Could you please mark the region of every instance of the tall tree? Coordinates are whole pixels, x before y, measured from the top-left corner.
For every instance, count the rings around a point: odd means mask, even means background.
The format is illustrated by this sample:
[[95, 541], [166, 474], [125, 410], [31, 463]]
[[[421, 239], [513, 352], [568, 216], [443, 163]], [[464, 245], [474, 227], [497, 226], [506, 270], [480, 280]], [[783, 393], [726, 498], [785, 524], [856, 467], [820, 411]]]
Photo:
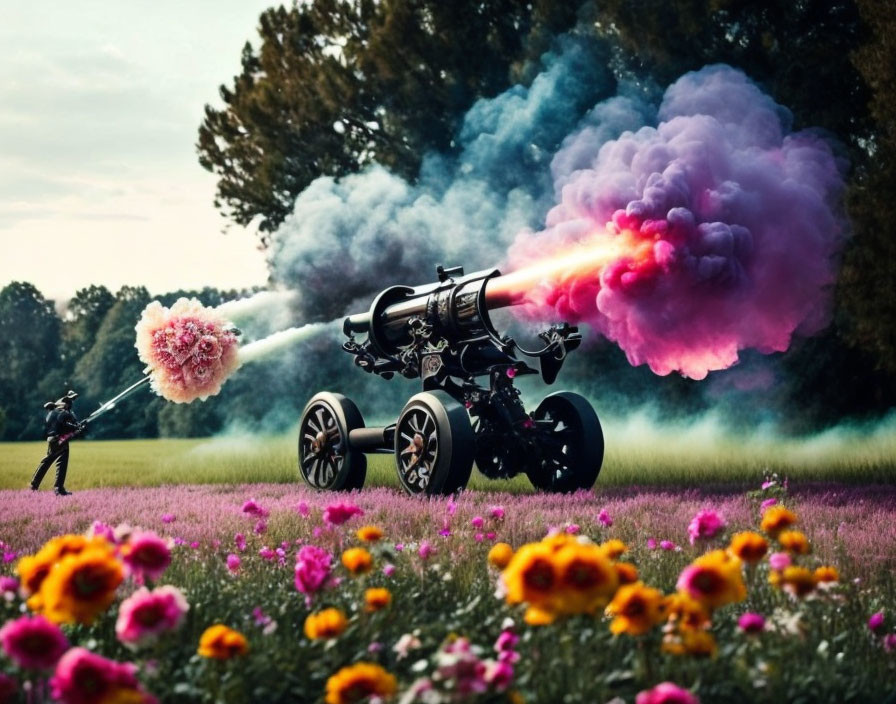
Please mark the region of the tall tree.
[[0, 405], [4, 408], [7, 418], [4, 437], [8, 439], [19, 439], [38, 432], [41, 405], [48, 398], [40, 398], [38, 386], [43, 377], [60, 366], [60, 323], [51, 300], [46, 300], [39, 290], [30, 283], [12, 282], [0, 291], [0, 360]]
[[231, 88], [220, 86], [224, 109], [207, 106], [197, 145], [201, 165], [219, 177], [215, 204], [234, 222], [245, 225], [256, 220], [262, 233], [274, 230], [292, 208], [296, 196], [316, 177], [345, 175], [376, 161], [409, 178], [414, 178], [425, 150], [450, 150], [460, 118], [476, 98], [495, 94], [507, 86], [510, 66], [524, 56], [527, 47], [541, 48], [546, 35], [553, 35], [574, 25], [578, 4], [545, 0], [525, 4], [514, 0], [382, 0], [315, 0], [286, 9], [282, 7], [265, 11], [259, 19], [260, 48], [256, 51], [248, 42], [242, 52], [242, 71]]
[[92, 285], [77, 291], [68, 304], [65, 312], [63, 334], [64, 348], [62, 352], [67, 368], [73, 369], [78, 360], [92, 347], [100, 327], [106, 315], [115, 302], [115, 297], [106, 287]]

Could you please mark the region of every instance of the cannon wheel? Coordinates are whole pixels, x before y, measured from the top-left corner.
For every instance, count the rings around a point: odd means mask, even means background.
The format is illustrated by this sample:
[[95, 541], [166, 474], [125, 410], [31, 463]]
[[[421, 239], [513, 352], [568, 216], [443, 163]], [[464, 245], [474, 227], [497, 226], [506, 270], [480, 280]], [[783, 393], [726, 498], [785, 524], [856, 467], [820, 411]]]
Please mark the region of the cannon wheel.
[[349, 431], [364, 427], [364, 420], [355, 403], [339, 393], [320, 392], [308, 401], [301, 416], [298, 443], [298, 462], [300, 473], [305, 482], [315, 489], [345, 491], [362, 488], [366, 477], [367, 460], [363, 453], [352, 449], [348, 441]]
[[590, 403], [581, 395], [570, 392], [558, 392], [545, 397], [533, 414], [533, 418], [542, 430], [539, 434], [542, 456], [527, 472], [531, 482], [538, 490], [564, 493], [592, 487], [596, 481], [602, 464], [604, 452], [604, 440], [599, 420]]
[[467, 410], [445, 391], [421, 392], [412, 397], [403, 409], [397, 422], [395, 436], [395, 454], [398, 477], [405, 490], [410, 494], [435, 495], [447, 495], [463, 489], [468, 482], [472, 469], [475, 444], [474, 435]]

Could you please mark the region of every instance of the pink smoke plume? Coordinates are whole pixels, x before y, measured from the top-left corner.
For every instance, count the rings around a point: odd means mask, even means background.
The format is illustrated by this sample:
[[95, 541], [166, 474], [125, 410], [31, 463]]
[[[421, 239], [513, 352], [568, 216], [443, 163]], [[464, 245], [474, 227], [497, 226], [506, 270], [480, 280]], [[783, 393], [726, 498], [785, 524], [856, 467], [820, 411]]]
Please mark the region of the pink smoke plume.
[[[647, 364], [656, 374], [675, 372], [697, 379], [736, 363], [740, 349], [754, 348], [764, 353], [787, 350], [793, 334], [812, 335], [826, 324], [830, 289], [836, 278], [836, 256], [845, 231], [838, 209], [843, 187], [840, 165], [824, 139], [808, 131], [789, 133], [789, 113], [761, 91], [742, 73], [726, 66], [712, 66], [684, 76], [666, 90], [655, 127], [645, 127], [601, 145], [590, 143], [591, 133], [586, 130], [567, 139], [554, 163], [560, 201], [548, 214], [544, 232], [519, 234], [509, 256], [509, 274], [494, 280], [487, 293], [496, 304], [523, 303], [528, 316], [585, 322], [622, 347], [632, 365]], [[558, 164], [582, 164], [582, 154], [588, 154], [588, 167], [560, 174]]]
[[155, 300], [145, 308], [136, 327], [136, 345], [140, 360], [147, 364], [153, 389], [169, 401], [186, 403], [218, 394], [225, 379], [239, 367], [237, 338], [232, 325], [213, 309], [206, 308], [196, 299], [180, 298], [168, 309]]

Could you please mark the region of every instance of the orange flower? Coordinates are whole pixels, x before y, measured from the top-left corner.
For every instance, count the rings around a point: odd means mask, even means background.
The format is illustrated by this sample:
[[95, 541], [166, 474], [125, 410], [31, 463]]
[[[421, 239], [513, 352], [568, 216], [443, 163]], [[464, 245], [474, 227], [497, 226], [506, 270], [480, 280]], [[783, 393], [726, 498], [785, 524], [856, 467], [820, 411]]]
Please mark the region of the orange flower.
[[832, 566], [821, 566], [816, 568], [813, 575], [816, 584], [839, 582], [840, 578], [838, 570]]
[[328, 608], [318, 613], [309, 615], [306, 619], [304, 625], [304, 629], [305, 635], [311, 640], [323, 638], [329, 639], [336, 638], [344, 632], [348, 623], [344, 613], [340, 610], [335, 608]]
[[507, 567], [514, 553], [513, 549], [509, 544], [502, 542], [498, 542], [490, 549], [487, 558], [488, 562], [493, 566], [501, 570]]
[[372, 568], [373, 562], [371, 554], [365, 549], [360, 547], [356, 548], [351, 548], [344, 551], [341, 558], [343, 565], [354, 575], [358, 575], [368, 573]]
[[779, 582], [781, 588], [798, 597], [802, 597], [807, 595], [815, 589], [816, 583], [813, 573], [804, 567], [791, 566], [786, 568], [780, 573]]
[[534, 626], [551, 625], [556, 619], [558, 615], [554, 611], [534, 606], [529, 606], [524, 615], [524, 621], [528, 624]]
[[359, 539], [366, 542], [376, 542], [383, 538], [384, 534], [382, 530], [379, 527], [371, 525], [366, 525], [357, 530], [356, 534]]
[[77, 554], [84, 550], [88, 545], [100, 546], [108, 544], [101, 538], [89, 539], [82, 535], [67, 534], [53, 538], [49, 541], [34, 555], [22, 557], [16, 567], [16, 571], [20, 578], [22, 586], [26, 594], [34, 594], [38, 592], [43, 581], [49, 573], [55, 563], [64, 557]]
[[365, 591], [365, 611], [369, 612], [373, 612], [381, 610], [389, 606], [391, 602], [392, 598], [391, 592], [385, 588], [370, 588]]
[[606, 556], [614, 560], [618, 558], [629, 549], [623, 541], [616, 539], [612, 539], [605, 542], [599, 546]]
[[718, 647], [715, 639], [712, 634], [704, 630], [689, 630], [672, 635], [668, 635], [663, 639], [662, 651], [675, 655], [691, 655], [713, 657], [717, 654]]
[[677, 589], [684, 592], [710, 609], [734, 602], [741, 601], [746, 597], [746, 590], [741, 571], [741, 563], [739, 559], [723, 550], [715, 550], [698, 558], [680, 574], [677, 584]]
[[90, 624], [112, 604], [117, 588], [124, 578], [124, 567], [114, 556], [105, 543], [94, 544], [78, 553], [67, 555], [57, 562], [41, 584], [39, 598], [34, 604], [38, 603], [45, 616], [54, 623], [77, 623]]
[[793, 554], [799, 554], [804, 555], [810, 552], [809, 542], [807, 538], [802, 532], [794, 530], [787, 530], [781, 532], [778, 536], [778, 540], [782, 548], [786, 551]]
[[606, 608], [606, 614], [615, 617], [610, 625], [611, 632], [615, 634], [626, 633], [633, 635], [641, 635], [647, 632], [663, 619], [664, 601], [664, 596], [659, 590], [646, 586], [641, 582], [621, 586], [612, 601]]
[[558, 578], [556, 591], [552, 602], [554, 610], [566, 614], [591, 613], [598, 608], [605, 606], [616, 591], [618, 584], [618, 577], [613, 564], [598, 546], [575, 542], [567, 545], [554, 554], [554, 563]]
[[533, 606], [550, 608], [559, 577], [554, 560], [554, 551], [551, 546], [543, 543], [531, 543], [523, 546], [516, 552], [501, 577], [507, 590], [506, 599], [509, 604], [527, 603]]
[[764, 557], [768, 550], [768, 543], [764, 537], [755, 532], [749, 531], [736, 533], [732, 538], [729, 548], [730, 552], [743, 561], [752, 564], [758, 563]]
[[357, 704], [362, 701], [366, 701], [370, 697], [386, 698], [394, 694], [397, 689], [396, 678], [379, 665], [365, 662], [360, 662], [341, 669], [329, 678], [326, 684], [326, 704]]
[[637, 568], [634, 564], [626, 562], [617, 562], [614, 566], [616, 570], [619, 584], [630, 584], [638, 581], [639, 574]]
[[700, 630], [710, 625], [710, 612], [705, 606], [684, 592], [679, 593], [666, 597], [665, 608], [666, 616], [670, 624], [682, 631], [687, 630]]
[[541, 544], [550, 548], [554, 551], [556, 551], [569, 544], [578, 542], [578, 538], [571, 534], [563, 532], [548, 535], [542, 539]]
[[249, 650], [247, 639], [241, 633], [222, 624], [216, 624], [207, 628], [200, 637], [198, 654], [203, 657], [221, 660], [225, 660], [247, 654]]
[[795, 514], [782, 506], [772, 506], [764, 512], [761, 522], [761, 530], [775, 538], [781, 531], [786, 529], [798, 522]]

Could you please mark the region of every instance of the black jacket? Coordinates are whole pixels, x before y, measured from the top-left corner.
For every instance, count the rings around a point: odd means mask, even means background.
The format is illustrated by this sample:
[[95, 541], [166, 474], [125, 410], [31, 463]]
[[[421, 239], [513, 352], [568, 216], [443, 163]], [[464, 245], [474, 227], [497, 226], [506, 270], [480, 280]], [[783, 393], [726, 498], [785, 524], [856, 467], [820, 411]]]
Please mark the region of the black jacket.
[[53, 409], [47, 414], [45, 427], [47, 437], [58, 436], [78, 429], [78, 422], [72, 411], [64, 409]]

